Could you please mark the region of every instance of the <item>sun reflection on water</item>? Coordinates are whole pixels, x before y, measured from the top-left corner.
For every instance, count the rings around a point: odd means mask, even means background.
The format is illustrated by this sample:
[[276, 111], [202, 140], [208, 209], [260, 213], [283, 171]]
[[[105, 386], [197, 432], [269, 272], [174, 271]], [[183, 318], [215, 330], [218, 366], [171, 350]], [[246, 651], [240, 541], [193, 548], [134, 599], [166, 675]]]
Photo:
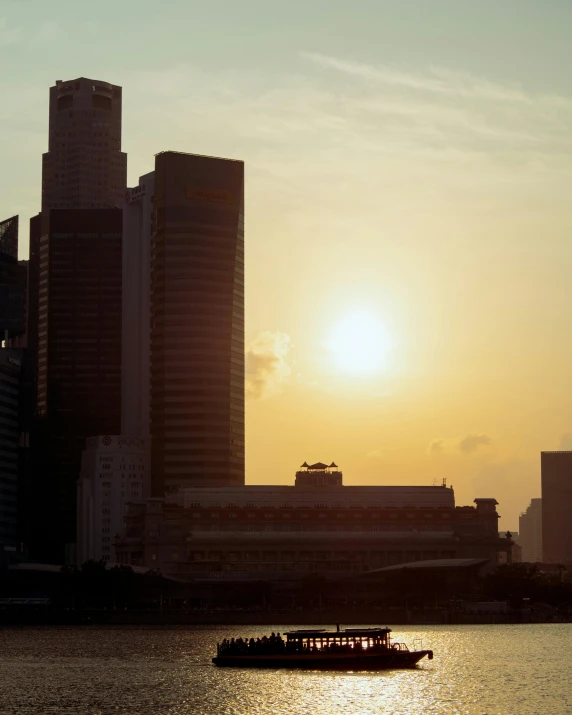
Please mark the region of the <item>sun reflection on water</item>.
[[247, 670], [215, 668], [209, 661], [224, 636], [238, 635], [258, 637], [273, 630], [284, 631], [284, 626], [258, 627], [143, 629], [103, 629], [93, 628], [8, 630], [1, 633], [0, 664], [0, 712], [4, 715], [36, 715], [45, 711], [57, 715], [77, 715], [87, 713], [151, 713], [155, 715], [422, 715], [569, 715], [572, 711], [572, 693], [568, 685], [568, 661], [561, 656], [572, 650], [572, 624], [515, 626], [395, 627], [393, 637], [412, 646], [415, 638], [422, 638], [424, 648], [433, 648], [436, 657], [411, 670], [364, 673], [313, 672], [290, 670]]

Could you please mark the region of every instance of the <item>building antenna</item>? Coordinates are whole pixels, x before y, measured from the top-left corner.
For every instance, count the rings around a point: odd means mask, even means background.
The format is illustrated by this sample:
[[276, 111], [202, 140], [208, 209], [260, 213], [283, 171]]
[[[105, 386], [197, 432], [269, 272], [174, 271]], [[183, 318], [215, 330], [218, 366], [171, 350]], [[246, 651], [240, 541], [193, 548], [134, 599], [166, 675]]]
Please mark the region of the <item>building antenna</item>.
[[443, 477], [442, 484], [442, 486], [446, 488], [447, 487], [446, 478], [447, 477]]

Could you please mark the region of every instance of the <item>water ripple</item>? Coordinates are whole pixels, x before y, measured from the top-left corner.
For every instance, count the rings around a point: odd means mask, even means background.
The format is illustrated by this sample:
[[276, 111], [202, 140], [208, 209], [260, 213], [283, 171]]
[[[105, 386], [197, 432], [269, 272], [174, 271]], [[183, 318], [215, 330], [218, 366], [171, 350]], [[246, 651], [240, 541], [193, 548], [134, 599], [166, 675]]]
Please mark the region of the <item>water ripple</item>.
[[371, 673], [308, 672], [292, 670], [254, 670], [216, 669], [209, 661], [223, 636], [256, 636], [285, 627], [163, 628], [58, 628], [5, 630], [0, 632], [0, 714], [5, 715], [142, 715], [428, 715], [567, 715], [572, 712], [572, 693], [568, 685], [568, 654], [572, 652], [572, 624], [395, 628], [397, 636], [411, 644], [414, 638], [422, 638], [424, 647], [435, 650], [435, 659], [414, 670]]

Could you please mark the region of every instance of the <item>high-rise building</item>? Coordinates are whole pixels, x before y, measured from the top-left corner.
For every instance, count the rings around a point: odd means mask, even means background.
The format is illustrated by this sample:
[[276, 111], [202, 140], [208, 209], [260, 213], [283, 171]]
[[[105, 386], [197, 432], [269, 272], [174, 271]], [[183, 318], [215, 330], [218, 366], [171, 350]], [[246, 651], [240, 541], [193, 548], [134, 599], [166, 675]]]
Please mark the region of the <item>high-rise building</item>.
[[162, 496], [163, 490], [185, 486], [212, 485], [231, 486], [244, 484], [245, 461], [244, 446], [244, 162], [173, 152], [162, 152], [155, 157], [154, 222], [151, 251], [151, 442], [153, 493]]
[[570, 516], [572, 512], [572, 451], [541, 452], [542, 513], [542, 539], [543, 561], [547, 563], [572, 564], [572, 520]]
[[538, 498], [533, 498], [530, 503], [525, 512], [520, 515], [519, 520], [519, 542], [522, 548], [522, 561], [526, 562], [535, 563], [543, 561], [542, 537], [542, 499]]
[[42, 211], [52, 208], [58, 209], [73, 208], [108, 208], [121, 206], [126, 183], [127, 155], [121, 151], [122, 88], [99, 80], [79, 78], [71, 81], [58, 81], [50, 90], [49, 115], [49, 151], [43, 155], [42, 186]]
[[[64, 558], [65, 545], [74, 545], [76, 534], [76, 481], [80, 475], [81, 456], [87, 437], [102, 434], [118, 434], [120, 430], [121, 320], [122, 248], [121, 244], [122, 212], [117, 209], [81, 210], [51, 210], [42, 212], [39, 245], [33, 269], [39, 277], [37, 316], [37, 336], [32, 337], [37, 346], [37, 413], [40, 420], [34, 451], [43, 459], [42, 482], [36, 493], [43, 489], [40, 511], [34, 521], [36, 534], [30, 547], [34, 558], [59, 562]], [[75, 559], [69, 546], [67, 560]]]
[[139, 185], [126, 191], [123, 219], [122, 344], [122, 421], [121, 431], [124, 436], [148, 438], [150, 426], [150, 261], [154, 186], [154, 171], [140, 178]]

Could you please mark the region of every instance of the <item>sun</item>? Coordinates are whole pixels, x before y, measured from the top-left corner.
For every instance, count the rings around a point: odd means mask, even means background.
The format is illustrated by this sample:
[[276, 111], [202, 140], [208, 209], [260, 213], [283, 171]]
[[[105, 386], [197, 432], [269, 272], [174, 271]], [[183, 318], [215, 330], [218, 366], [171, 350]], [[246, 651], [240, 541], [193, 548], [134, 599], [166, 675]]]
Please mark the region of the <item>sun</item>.
[[371, 314], [365, 311], [355, 311], [345, 315], [335, 326], [328, 342], [328, 347], [337, 368], [347, 373], [358, 374], [373, 373], [383, 368], [386, 364], [390, 341], [383, 325]]

